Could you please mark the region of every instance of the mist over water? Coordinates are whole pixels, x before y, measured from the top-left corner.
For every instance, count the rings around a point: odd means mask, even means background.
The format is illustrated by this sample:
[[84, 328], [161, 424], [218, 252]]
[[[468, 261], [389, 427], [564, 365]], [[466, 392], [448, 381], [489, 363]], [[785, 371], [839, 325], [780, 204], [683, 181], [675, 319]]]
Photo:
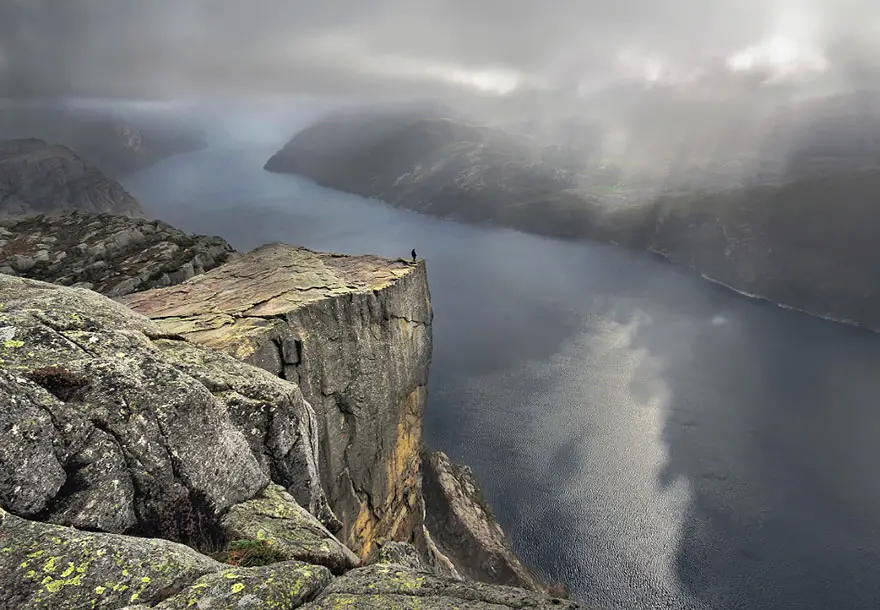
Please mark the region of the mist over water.
[[209, 149], [173, 157], [122, 181], [150, 214], [189, 231], [222, 235], [240, 250], [276, 240], [340, 252], [406, 256], [414, 246], [427, 261], [434, 310], [435, 345], [426, 426], [427, 441], [474, 468], [498, 517], [525, 561], [553, 579], [569, 582], [577, 597], [600, 608], [816, 608], [876, 608], [880, 595], [880, 415], [880, 337], [746, 299], [644, 256], [603, 245], [564, 243], [507, 230], [456, 225], [318, 187], [300, 178], [263, 172], [262, 165], [297, 128], [325, 109], [318, 103], [292, 114], [289, 106], [274, 113], [200, 112], [208, 123], [223, 114], [225, 126], [213, 125]]

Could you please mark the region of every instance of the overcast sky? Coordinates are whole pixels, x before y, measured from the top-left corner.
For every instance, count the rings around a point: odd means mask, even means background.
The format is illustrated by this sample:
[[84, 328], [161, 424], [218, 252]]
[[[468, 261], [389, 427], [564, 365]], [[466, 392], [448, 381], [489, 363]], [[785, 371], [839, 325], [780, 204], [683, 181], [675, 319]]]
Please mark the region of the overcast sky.
[[426, 94], [443, 89], [481, 91], [497, 94], [537, 87], [596, 88], [621, 79], [682, 83], [712, 75], [756, 81], [866, 80], [880, 55], [880, 3], [876, 0], [207, 0], [0, 0], [0, 82], [7, 92], [86, 92], [165, 96], [202, 91], [255, 92], [374, 93], [388, 91]]

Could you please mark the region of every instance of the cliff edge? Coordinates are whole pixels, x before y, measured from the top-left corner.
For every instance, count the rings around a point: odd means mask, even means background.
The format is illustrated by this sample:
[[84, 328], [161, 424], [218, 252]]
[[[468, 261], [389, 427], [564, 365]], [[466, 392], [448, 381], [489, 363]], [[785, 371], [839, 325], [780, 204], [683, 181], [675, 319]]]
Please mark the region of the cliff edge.
[[129, 295], [119, 300], [151, 318], [163, 331], [232, 356], [296, 383], [317, 414], [321, 479], [339, 523], [324, 519], [331, 531], [341, 528], [342, 539], [362, 557], [367, 557], [382, 541], [410, 541], [421, 545], [423, 512], [420, 479], [421, 428], [431, 350], [431, 308], [424, 264], [388, 260], [372, 256], [347, 256], [322, 253], [275, 243], [254, 250], [210, 272], [176, 286]]

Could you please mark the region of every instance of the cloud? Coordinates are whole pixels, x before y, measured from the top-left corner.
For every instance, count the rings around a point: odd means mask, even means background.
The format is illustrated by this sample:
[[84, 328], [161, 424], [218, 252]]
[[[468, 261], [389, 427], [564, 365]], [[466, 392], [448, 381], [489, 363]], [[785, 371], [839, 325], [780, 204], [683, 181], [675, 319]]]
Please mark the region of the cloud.
[[769, 78], [782, 72], [820, 78], [832, 73], [849, 82], [874, 75], [880, 34], [880, 4], [872, 0], [619, 0], [612, 2], [594, 0], [364, 0], [313, 1], [309, 0], [69, 0], [0, 0], [0, 82], [6, 93], [23, 92], [171, 95], [204, 92], [253, 93], [304, 92], [372, 95], [381, 92], [468, 91], [503, 94], [526, 88], [595, 88], [625, 80], [681, 83], [722, 75], [759, 73]]

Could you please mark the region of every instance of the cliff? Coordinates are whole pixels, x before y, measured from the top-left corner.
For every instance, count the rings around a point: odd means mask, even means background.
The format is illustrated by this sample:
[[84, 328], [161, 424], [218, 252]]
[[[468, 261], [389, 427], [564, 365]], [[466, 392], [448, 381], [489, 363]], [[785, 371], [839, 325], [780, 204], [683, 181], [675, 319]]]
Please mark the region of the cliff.
[[371, 256], [355, 257], [317, 253], [301, 248], [275, 244], [259, 248], [212, 271], [177, 286], [129, 295], [120, 299], [131, 308], [150, 317], [163, 331], [243, 360], [296, 383], [317, 413], [321, 478], [332, 507], [341, 523], [325, 522], [334, 530], [340, 525], [345, 543], [366, 558], [378, 543], [387, 540], [420, 542], [423, 512], [419, 470], [422, 412], [425, 405], [428, 368], [431, 355], [431, 310], [424, 263], [395, 262]]
[[468, 467], [455, 464], [442, 452], [426, 452], [422, 454], [423, 472], [423, 491], [426, 505], [430, 508], [426, 514], [426, 526], [441, 553], [450, 559], [462, 576], [471, 580], [522, 587], [533, 590], [541, 590], [545, 588], [521, 563], [491, 511], [473, 474]]
[[113, 213], [122, 215], [139, 216], [143, 214], [140, 204], [120, 185], [83, 160], [68, 148], [33, 139], [0, 141], [0, 216], [22, 216], [72, 210]]
[[110, 296], [121, 296], [132, 292], [177, 284], [227, 261], [234, 253], [226, 241], [218, 237], [190, 236], [163, 222], [105, 214], [94, 215], [73, 213], [5, 221], [0, 227], [0, 273], [22, 276], [63, 285], [85, 287]]
[[[358, 560], [313, 516], [328, 514], [320, 467], [325, 431], [318, 415], [294, 383], [217, 351], [201, 347], [96, 292], [0, 275], [0, 422], [7, 435], [0, 450], [0, 608], [9, 609], [228, 609], [248, 607], [307, 608], [579, 608], [578, 604], [518, 589], [443, 578], [421, 563], [415, 550], [386, 545], [372, 565], [357, 568]], [[425, 271], [423, 266], [388, 265], [365, 259], [341, 259], [273, 245], [254, 254], [271, 265], [285, 258], [313, 271], [296, 274], [269, 265], [256, 274], [269, 284], [290, 278], [313, 287], [285, 293], [287, 306], [297, 298], [331, 329], [346, 314], [345, 301], [362, 307], [348, 312], [347, 324], [377, 318], [414, 336], [419, 327], [398, 314], [429, 316], [423, 282], [410, 287], [414, 311], [401, 310], [383, 292]], [[297, 317], [297, 310], [273, 315], [283, 304], [269, 294], [268, 300], [254, 300], [243, 321], [283, 322]], [[300, 337], [303, 355], [295, 365], [306, 379], [310, 368], [332, 367], [334, 363], [311, 360], [319, 347], [306, 335]], [[235, 261], [176, 287], [182, 291], [210, 285], [204, 278], [235, 267]], [[308, 294], [332, 289], [348, 295], [340, 298]], [[387, 526], [371, 512], [374, 532]], [[400, 463], [391, 459], [386, 484]], [[235, 296], [236, 285], [226, 285], [228, 299]], [[152, 291], [168, 298], [175, 288]], [[397, 446], [387, 455], [405, 458]], [[343, 279], [359, 290], [335, 284]], [[393, 370], [406, 364], [385, 363]], [[343, 341], [340, 335], [321, 342]]]

